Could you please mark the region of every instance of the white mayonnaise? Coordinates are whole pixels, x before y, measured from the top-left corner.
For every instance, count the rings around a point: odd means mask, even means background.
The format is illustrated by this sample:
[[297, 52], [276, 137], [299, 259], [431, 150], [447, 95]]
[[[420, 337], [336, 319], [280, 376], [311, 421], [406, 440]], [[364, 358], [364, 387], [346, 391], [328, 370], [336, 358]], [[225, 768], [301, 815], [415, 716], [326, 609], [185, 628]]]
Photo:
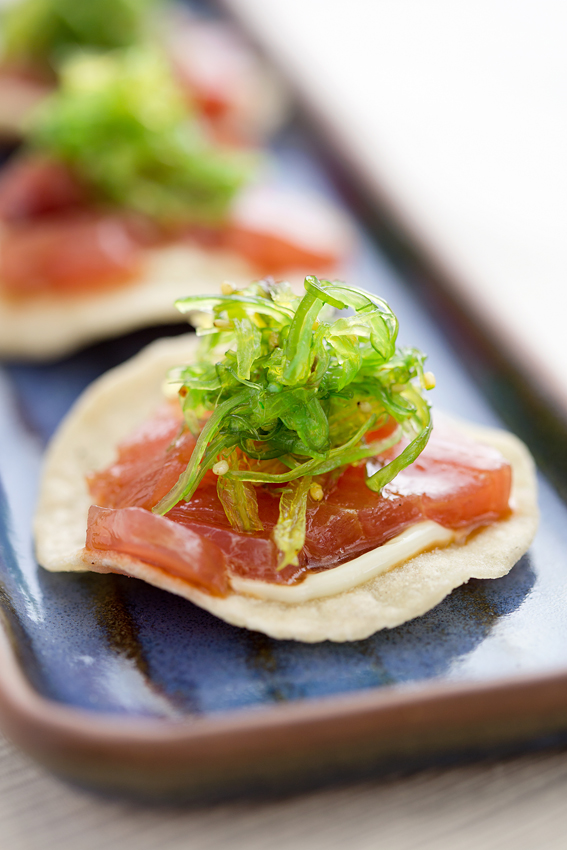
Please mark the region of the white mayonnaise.
[[261, 599], [286, 603], [300, 603], [323, 597], [333, 596], [356, 587], [404, 563], [424, 551], [449, 545], [457, 538], [457, 532], [447, 529], [432, 521], [425, 521], [412, 526], [382, 545], [348, 562], [322, 572], [309, 574], [303, 581], [296, 585], [284, 585], [237, 577], [230, 577], [231, 588], [237, 593]]

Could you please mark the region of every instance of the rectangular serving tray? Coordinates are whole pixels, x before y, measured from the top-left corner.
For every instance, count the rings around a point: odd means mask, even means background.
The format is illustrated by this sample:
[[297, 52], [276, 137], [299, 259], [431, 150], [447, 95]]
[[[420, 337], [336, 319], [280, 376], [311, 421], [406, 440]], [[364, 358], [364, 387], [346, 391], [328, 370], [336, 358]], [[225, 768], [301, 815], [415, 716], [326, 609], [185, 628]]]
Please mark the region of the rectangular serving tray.
[[[204, 799], [237, 794], [287, 790], [465, 757], [472, 757], [567, 740], [567, 508], [540, 475], [541, 528], [529, 553], [501, 580], [468, 582], [422, 618], [355, 643], [309, 645], [270, 638], [225, 624], [186, 601], [130, 578], [113, 575], [50, 574], [38, 567], [33, 556], [31, 525], [42, 447], [81, 390], [97, 375], [125, 359], [161, 332], [152, 329], [92, 347], [56, 364], [6, 364], [0, 373], [0, 475], [3, 485], [0, 515], [0, 724], [16, 744], [59, 775], [108, 793], [128, 793], [156, 799]], [[359, 230], [360, 246], [348, 279], [387, 298], [400, 318], [402, 342], [426, 350], [438, 381], [433, 403], [449, 412], [491, 426], [499, 422], [449, 344], [367, 236]], [[301, 133], [290, 131], [277, 146], [280, 180], [333, 192], [331, 184], [312, 156]]]

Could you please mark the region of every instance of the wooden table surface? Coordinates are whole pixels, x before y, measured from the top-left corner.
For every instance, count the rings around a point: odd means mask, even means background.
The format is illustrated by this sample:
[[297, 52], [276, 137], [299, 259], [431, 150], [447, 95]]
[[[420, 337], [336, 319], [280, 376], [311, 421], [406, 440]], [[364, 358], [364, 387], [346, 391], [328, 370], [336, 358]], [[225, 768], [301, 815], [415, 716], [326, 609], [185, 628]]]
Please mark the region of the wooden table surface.
[[502, 762], [424, 771], [405, 778], [368, 782], [270, 802], [249, 801], [188, 809], [167, 809], [103, 799], [69, 786], [50, 776], [0, 738], [0, 850], [119, 850], [186, 850], [221, 850], [292, 850], [368, 850], [381, 847], [391, 850], [542, 850], [567, 847], [567, 752], [537, 753]]

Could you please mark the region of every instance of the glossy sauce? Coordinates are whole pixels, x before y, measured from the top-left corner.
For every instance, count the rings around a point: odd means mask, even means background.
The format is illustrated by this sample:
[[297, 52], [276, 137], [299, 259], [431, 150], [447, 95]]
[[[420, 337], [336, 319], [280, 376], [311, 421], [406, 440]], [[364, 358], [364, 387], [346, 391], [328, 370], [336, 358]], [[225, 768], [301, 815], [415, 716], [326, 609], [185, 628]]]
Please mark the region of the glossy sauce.
[[[269, 535], [278, 518], [278, 498], [266, 488], [257, 488], [259, 515], [265, 531], [246, 535], [232, 530], [216, 493], [216, 477], [209, 472], [189, 503], [181, 502], [163, 518], [147, 513], [168, 492], [186, 466], [196, 441], [186, 432], [180, 434], [178, 412], [168, 405], [119, 447], [117, 462], [90, 478], [89, 484], [96, 506], [90, 509], [86, 549], [116, 549], [180, 574], [192, 582], [191, 571], [200, 569], [199, 558], [182, 555], [176, 540], [181, 526], [217, 545], [219, 569], [239, 576], [281, 583], [295, 582], [307, 570], [328, 569], [384, 543], [409, 526], [427, 518], [451, 528], [471, 528], [498, 520], [508, 513], [511, 482], [511, 467], [494, 448], [476, 443], [444, 427], [436, 428], [427, 447], [415, 463], [398, 475], [379, 495], [372, 492], [365, 485], [366, 464], [347, 468], [331, 485], [323, 502], [308, 501], [306, 544], [299, 556], [299, 565], [277, 572], [277, 550]], [[158, 556], [152, 541], [159, 529], [159, 549], [170, 536], [172, 541], [168, 560]], [[149, 516], [147, 551], [140, 542], [140, 527]]]

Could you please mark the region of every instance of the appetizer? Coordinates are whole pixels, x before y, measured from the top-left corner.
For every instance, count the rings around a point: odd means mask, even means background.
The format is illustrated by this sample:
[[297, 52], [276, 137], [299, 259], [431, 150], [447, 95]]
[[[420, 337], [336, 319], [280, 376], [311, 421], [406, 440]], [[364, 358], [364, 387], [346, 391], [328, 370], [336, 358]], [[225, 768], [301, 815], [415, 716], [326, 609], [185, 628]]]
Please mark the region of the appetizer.
[[38, 111], [27, 149], [9, 162], [0, 179], [0, 356], [38, 357], [59, 356], [87, 342], [147, 325], [179, 321], [173, 302], [187, 291], [187, 279], [197, 292], [215, 288], [224, 277], [243, 284], [266, 273], [292, 277], [298, 268], [335, 270], [349, 253], [352, 233], [344, 217], [323, 198], [249, 182], [259, 164], [258, 155], [220, 146], [204, 133], [201, 124], [188, 118], [181, 94], [160, 52], [136, 47], [102, 56], [79, 56], [68, 62], [62, 72], [60, 89]]
[[362, 290], [308, 276], [301, 299], [286, 284], [267, 279], [237, 291], [225, 283], [222, 295], [181, 298], [178, 309], [198, 315], [198, 334], [159, 341], [94, 383], [76, 404], [48, 449], [36, 519], [37, 560], [49, 570], [90, 570], [130, 575], [187, 598], [231, 624], [305, 642], [355, 640], [421, 615], [470, 578], [495, 578], [507, 573], [528, 547], [537, 525], [534, 469], [527, 448], [509, 433], [438, 420], [433, 428], [425, 392], [435, 384], [419, 350], [396, 347], [398, 320], [384, 301]]
[[273, 75], [230, 26], [218, 21], [198, 19], [181, 7], [158, 0], [89, 0], [83, 3], [72, 0], [19, 0], [3, 13], [3, 41], [0, 59], [0, 134], [13, 137], [21, 136], [25, 131], [31, 110], [57, 86], [60, 64], [76, 51], [108, 51], [149, 43], [160, 46], [182, 90], [188, 108], [196, 114], [218, 138], [237, 144], [253, 142], [264, 137], [280, 124], [287, 110], [285, 96]]

